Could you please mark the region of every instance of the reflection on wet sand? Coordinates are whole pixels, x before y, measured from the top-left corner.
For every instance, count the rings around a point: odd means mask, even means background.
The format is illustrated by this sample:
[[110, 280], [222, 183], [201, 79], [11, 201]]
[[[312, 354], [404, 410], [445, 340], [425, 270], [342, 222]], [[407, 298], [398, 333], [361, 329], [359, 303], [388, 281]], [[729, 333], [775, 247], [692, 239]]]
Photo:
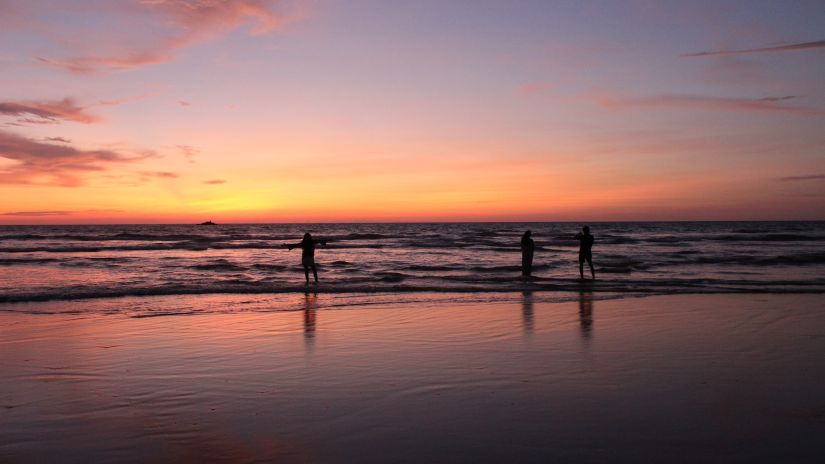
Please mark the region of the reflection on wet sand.
[[523, 329], [524, 335], [531, 335], [534, 329], [534, 319], [533, 296], [533, 291], [524, 291], [523, 294], [522, 307]]
[[307, 352], [311, 352], [314, 348], [314, 342], [316, 323], [317, 293], [305, 292], [304, 303], [304, 329], [305, 347]]
[[[101, 315], [0, 313], [0, 462], [315, 462], [319, 463], [366, 462], [816, 462], [823, 436], [821, 386], [824, 376], [825, 326], [820, 295], [688, 295], [600, 300], [600, 343], [581, 341], [593, 326], [595, 289], [574, 294], [573, 301], [545, 304], [543, 293], [525, 294], [522, 302], [495, 304], [473, 301], [451, 303], [366, 305], [319, 312], [330, 305], [329, 295], [290, 295], [289, 304], [270, 311], [136, 318]], [[206, 308], [215, 300], [201, 296], [185, 302], [193, 307]], [[311, 341], [317, 331], [318, 349], [307, 354], [302, 338]], [[316, 327], [314, 310], [325, 324]]]
[[579, 314], [581, 333], [582, 336], [585, 341], [589, 341], [592, 335], [593, 315], [593, 303], [592, 292], [590, 288], [582, 287], [579, 291]]

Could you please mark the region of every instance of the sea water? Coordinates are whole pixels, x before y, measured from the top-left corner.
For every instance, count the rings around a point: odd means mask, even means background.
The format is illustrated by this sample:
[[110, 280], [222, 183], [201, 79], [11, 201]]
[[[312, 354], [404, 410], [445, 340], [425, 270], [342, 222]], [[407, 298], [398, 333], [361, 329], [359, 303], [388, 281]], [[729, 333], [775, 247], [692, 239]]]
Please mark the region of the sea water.
[[[581, 223], [445, 223], [154, 225], [0, 226], [0, 307], [9, 307], [8, 303], [85, 301], [104, 298], [185, 295], [277, 295], [311, 291], [340, 295], [335, 301], [360, 303], [414, 299], [423, 294], [485, 294], [485, 298], [529, 292], [545, 297], [562, 296], [581, 291], [583, 284], [597, 296], [687, 293], [819, 293], [825, 291], [825, 222], [618, 222], [589, 224], [596, 240], [593, 250], [597, 281], [579, 281], [577, 239]], [[300, 249], [289, 251], [283, 244], [299, 242], [306, 231], [328, 244], [316, 250], [320, 284], [305, 286]], [[536, 243], [532, 280], [521, 278], [520, 237], [529, 228]]]

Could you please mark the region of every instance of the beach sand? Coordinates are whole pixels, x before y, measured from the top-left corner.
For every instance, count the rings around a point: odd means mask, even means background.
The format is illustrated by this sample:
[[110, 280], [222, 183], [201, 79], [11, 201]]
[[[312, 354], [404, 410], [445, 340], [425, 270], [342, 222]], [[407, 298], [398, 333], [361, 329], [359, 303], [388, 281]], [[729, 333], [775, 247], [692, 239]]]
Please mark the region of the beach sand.
[[[514, 462], [818, 462], [825, 454], [825, 299], [820, 295], [679, 295], [593, 301], [586, 292], [576, 302], [536, 303], [532, 294], [519, 295], [517, 303], [408, 303], [317, 309], [326, 295], [294, 295], [305, 310], [133, 318], [124, 315], [0, 313], [0, 462]], [[180, 297], [197, 307], [199, 297]]]

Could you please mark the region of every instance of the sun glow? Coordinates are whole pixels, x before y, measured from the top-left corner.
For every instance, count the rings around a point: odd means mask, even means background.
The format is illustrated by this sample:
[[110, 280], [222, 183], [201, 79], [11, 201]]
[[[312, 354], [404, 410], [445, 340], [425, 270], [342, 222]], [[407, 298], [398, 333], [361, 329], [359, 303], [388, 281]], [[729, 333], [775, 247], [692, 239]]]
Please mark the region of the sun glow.
[[[385, 18], [379, 23], [325, 1], [308, 10], [302, 2], [223, 2], [220, 9], [170, 2], [148, 2], [77, 16], [61, 5], [14, 1], [0, 9], [0, 56], [6, 57], [0, 92], [0, 223], [59, 222], [192, 222], [208, 217], [228, 222], [494, 220], [821, 219], [825, 187], [821, 161], [821, 130], [825, 109], [822, 62], [810, 59], [820, 41], [769, 47], [742, 36], [737, 47], [715, 50], [714, 43], [730, 41], [736, 15], [714, 24], [698, 24], [691, 4], [661, 15], [638, 6], [586, 8], [575, 5], [465, 8], [460, 3], [432, 6], [458, 20], [445, 24], [417, 1], [401, 6], [369, 1], [371, 14]], [[797, 20], [822, 14], [799, 6], [780, 19], [753, 6], [748, 13], [766, 19], [782, 40], [821, 33]], [[666, 35], [653, 26], [659, 22], [670, 24]], [[693, 18], [673, 25], [674, 17]]]

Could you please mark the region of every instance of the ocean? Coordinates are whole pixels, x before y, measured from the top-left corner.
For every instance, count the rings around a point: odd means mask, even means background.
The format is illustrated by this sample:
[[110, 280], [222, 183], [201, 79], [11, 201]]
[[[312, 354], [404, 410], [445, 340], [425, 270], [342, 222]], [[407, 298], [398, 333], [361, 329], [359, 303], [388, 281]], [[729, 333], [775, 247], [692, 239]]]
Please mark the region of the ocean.
[[[597, 281], [579, 281], [576, 235], [581, 223], [449, 223], [168, 225], [0, 226], [0, 309], [20, 309], [19, 303], [84, 301], [74, 309], [95, 307], [94, 300], [126, 297], [235, 294], [273, 296], [306, 292], [299, 248], [289, 252], [282, 244], [299, 242], [305, 231], [329, 243], [316, 251], [320, 282], [310, 290], [341, 296], [332, 300], [366, 303], [441, 294], [475, 294], [494, 299], [530, 291], [542, 299], [564, 298], [583, 289], [600, 297], [686, 293], [825, 293], [825, 222], [614, 222], [589, 224], [596, 240], [593, 250]], [[535, 241], [534, 279], [525, 282], [520, 275], [520, 236], [529, 228]]]

